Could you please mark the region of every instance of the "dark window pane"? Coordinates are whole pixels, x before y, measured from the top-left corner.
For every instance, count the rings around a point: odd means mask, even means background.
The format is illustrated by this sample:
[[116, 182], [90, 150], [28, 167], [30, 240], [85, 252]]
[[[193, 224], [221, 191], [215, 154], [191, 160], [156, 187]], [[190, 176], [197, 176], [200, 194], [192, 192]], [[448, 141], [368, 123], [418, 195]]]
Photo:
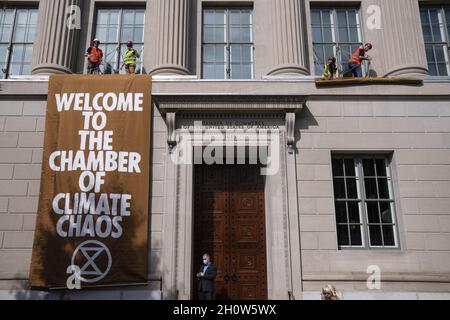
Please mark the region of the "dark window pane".
[[445, 63], [440, 63], [436, 66], [438, 66], [439, 75], [442, 76], [447, 76], [448, 74], [447, 68], [447, 64]]
[[386, 177], [387, 175], [386, 167], [386, 163], [385, 160], [381, 159], [377, 159], [376, 161], [376, 165], [377, 175], [379, 177]]
[[429, 68], [430, 75], [437, 76], [438, 74], [437, 68], [435, 64], [430, 64], [429, 62], [428, 66], [428, 70]]
[[433, 46], [426, 46], [426, 49], [427, 61], [433, 63], [435, 62], [435, 58], [434, 53]]
[[393, 223], [391, 208], [391, 204], [387, 202], [382, 202], [380, 203], [381, 215], [382, 223], [389, 223], [387, 224]]
[[350, 40], [348, 34], [348, 29], [346, 27], [344, 28], [339, 27], [338, 31], [339, 33], [339, 41], [342, 42], [349, 42]]
[[350, 42], [359, 42], [359, 35], [358, 28], [354, 27], [353, 27], [349, 29], [350, 35]]
[[381, 228], [379, 225], [371, 225], [369, 226], [370, 244], [373, 246], [381, 246], [383, 245], [382, 241]]
[[345, 197], [345, 183], [343, 178], [335, 178], [334, 181], [334, 190], [335, 198], [338, 199], [344, 199]]
[[343, 161], [342, 159], [333, 159], [332, 162], [333, 176], [344, 176]]
[[346, 204], [347, 203], [343, 202], [336, 201], [335, 203], [336, 215], [336, 219], [337, 223], [348, 223], [347, 218], [346, 208]]
[[383, 228], [384, 245], [387, 246], [395, 246], [395, 241], [394, 226], [388, 226], [384, 225]]
[[427, 42], [432, 42], [433, 40], [431, 29], [432, 28], [428, 25], [424, 25], [422, 28], [423, 30], [424, 41]]
[[366, 178], [365, 181], [366, 198], [371, 199], [378, 199], [377, 191], [376, 180], [375, 178]]
[[388, 185], [388, 180], [385, 178], [380, 178], [378, 179], [379, 197], [381, 199], [390, 199], [390, 197]]
[[441, 34], [441, 29], [439, 25], [433, 25], [432, 28], [432, 30], [434, 42], [439, 42], [444, 41]]
[[429, 24], [428, 10], [426, 9], [421, 9], [420, 14], [421, 16], [421, 20], [422, 24]]
[[312, 26], [312, 30], [313, 40], [315, 42], [323, 42], [322, 33], [322, 29], [319, 27], [314, 26], [313, 28]]
[[333, 42], [332, 31], [331, 27], [324, 27], [323, 30], [323, 41], [326, 42]]
[[353, 159], [345, 159], [345, 174], [348, 178], [349, 176], [353, 177], [356, 176], [355, 169], [355, 164]]
[[348, 231], [348, 226], [346, 225], [339, 225], [337, 226], [338, 244], [341, 246], [348, 246], [350, 245]]
[[347, 189], [347, 198], [350, 199], [356, 199], [358, 198], [357, 187], [357, 183], [355, 178], [348, 178], [346, 179]]
[[371, 224], [379, 224], [380, 222], [379, 210], [378, 203], [376, 202], [367, 202], [367, 208], [368, 222]]
[[368, 177], [371, 176], [375, 176], [375, 173], [374, 160], [370, 159], [364, 159], [363, 162], [364, 176]]
[[321, 22], [320, 11], [318, 10], [313, 10], [311, 13], [311, 18], [312, 24], [317, 25], [321, 24]]
[[349, 222], [352, 223], [360, 223], [359, 204], [356, 202], [348, 202], [347, 204], [348, 206]]
[[331, 25], [331, 11], [329, 10], [323, 10], [322, 13], [322, 21], [323, 25], [327, 26], [330, 25]]
[[446, 61], [445, 56], [444, 50], [446, 50], [447, 49], [443, 46], [436, 46], [435, 48], [436, 58], [436, 62], [441, 62], [441, 63]]
[[350, 229], [351, 243], [352, 246], [361, 246], [362, 244], [361, 230], [361, 226], [359, 225], [350, 225]]
[[338, 25], [341, 26], [347, 26], [347, 22], [346, 11], [344, 10], [339, 10], [337, 11], [337, 15]]
[[356, 10], [349, 10], [348, 13], [348, 20], [349, 26], [357, 26], [357, 14], [358, 14]]

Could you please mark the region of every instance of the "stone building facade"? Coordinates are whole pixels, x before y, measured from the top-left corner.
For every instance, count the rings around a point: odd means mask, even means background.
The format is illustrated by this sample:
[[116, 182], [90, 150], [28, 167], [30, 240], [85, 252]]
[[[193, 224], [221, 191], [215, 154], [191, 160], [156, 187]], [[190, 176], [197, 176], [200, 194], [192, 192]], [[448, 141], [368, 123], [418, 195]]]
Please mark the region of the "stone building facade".
[[[164, 0], [131, 1], [119, 0], [15, 0], [8, 1], [3, 11], [14, 10], [17, 20], [20, 9], [36, 11], [36, 22], [31, 18], [24, 24], [35, 26], [35, 36], [31, 40], [30, 59], [15, 64], [13, 53], [4, 62], [10, 64], [0, 86], [0, 298], [58, 298], [58, 293], [30, 291], [27, 282], [39, 192], [48, 80], [48, 74], [84, 73], [86, 69], [85, 49], [93, 38], [102, 35], [105, 43], [109, 72], [119, 72], [119, 56], [113, 52], [123, 45], [125, 30], [133, 30], [142, 54], [141, 72], [153, 74], [152, 164], [149, 241], [149, 282], [147, 286], [110, 288], [72, 293], [73, 298], [138, 299], [191, 299], [194, 295], [193, 275], [198, 266], [196, 248], [203, 249], [197, 231], [205, 226], [202, 214], [212, 211], [215, 219], [232, 222], [221, 228], [213, 221], [208, 231], [216, 241], [228, 241], [229, 247], [214, 257], [223, 268], [220, 278], [230, 274], [234, 280], [220, 284], [234, 293], [230, 298], [319, 299], [321, 287], [334, 284], [346, 299], [407, 299], [450, 298], [450, 74], [449, 59], [450, 7], [443, 2], [410, 0], [362, 0], [349, 3], [345, 1], [275, 0], [240, 1]], [[173, 160], [181, 157], [179, 138], [200, 121], [205, 133], [213, 126], [239, 140], [247, 136], [237, 127], [250, 124], [278, 130], [271, 137], [278, 147], [273, 149], [279, 160], [279, 170], [265, 177], [259, 196], [262, 229], [237, 228], [246, 223], [245, 210], [228, 206], [223, 216], [216, 215], [221, 209], [219, 199], [202, 207], [200, 188], [211, 184], [210, 194], [218, 192], [232, 203], [253, 206], [252, 192], [239, 178], [251, 171], [240, 165], [229, 175], [225, 164], [209, 179], [199, 183], [199, 177], [208, 177], [206, 165], [180, 164]], [[425, 79], [421, 86], [371, 84], [322, 88], [315, 87], [314, 77], [328, 51], [346, 58], [344, 50], [368, 41], [373, 43], [371, 74], [379, 76], [413, 76]], [[264, 243], [262, 254], [247, 248], [247, 254], [232, 245], [234, 234], [242, 234], [253, 242]], [[238, 176], [239, 191], [224, 191], [214, 178]], [[67, 9], [81, 16], [80, 28], [67, 28]], [[366, 281], [377, 276], [379, 271], [381, 275], [381, 287], [372, 288]], [[271, 142], [260, 139], [252, 147], [266, 150]], [[442, 39], [427, 35], [428, 26], [436, 27]], [[262, 287], [251, 280], [252, 271], [256, 274]], [[24, 45], [11, 39], [9, 46]], [[217, 250], [214, 244], [204, 250]]]

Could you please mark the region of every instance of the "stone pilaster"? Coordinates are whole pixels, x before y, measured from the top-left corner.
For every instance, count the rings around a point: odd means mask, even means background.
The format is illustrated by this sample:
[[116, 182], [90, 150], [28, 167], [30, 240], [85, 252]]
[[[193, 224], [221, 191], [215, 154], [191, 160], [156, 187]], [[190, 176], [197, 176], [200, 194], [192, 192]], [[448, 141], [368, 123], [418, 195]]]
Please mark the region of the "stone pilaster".
[[76, 57], [79, 52], [78, 44], [80, 31], [75, 28], [68, 28], [69, 11], [68, 8], [73, 5], [78, 6], [81, 10], [83, 0], [41, 0], [39, 8], [39, 20], [38, 33], [35, 45], [37, 50], [32, 69], [32, 74], [37, 75], [60, 74], [69, 74], [73, 72], [76, 62]]
[[271, 13], [272, 35], [273, 41], [272, 48], [273, 66], [268, 75], [309, 75], [309, 70], [307, 60], [306, 47], [307, 43], [306, 38], [305, 11], [305, 0], [277, 0], [271, 2]]
[[415, 0], [370, 0], [363, 3], [362, 13], [367, 16], [367, 10], [370, 5], [376, 5], [381, 9], [380, 20], [380, 25], [381, 29], [374, 29], [364, 25], [365, 31], [365, 41], [369, 41], [373, 43], [374, 47], [373, 52], [369, 54], [374, 58], [372, 67], [378, 76], [421, 75], [428, 74], [428, 70], [421, 24], [419, 5], [419, 1]]
[[155, 12], [152, 16], [155, 20], [154, 26], [154, 30], [150, 30], [155, 42], [150, 73], [155, 75], [158, 74], [169, 74], [186, 75], [191, 74], [189, 63], [189, 53], [190, 25], [190, 8], [191, 0], [148, 0], [152, 2], [150, 7], [154, 8]]

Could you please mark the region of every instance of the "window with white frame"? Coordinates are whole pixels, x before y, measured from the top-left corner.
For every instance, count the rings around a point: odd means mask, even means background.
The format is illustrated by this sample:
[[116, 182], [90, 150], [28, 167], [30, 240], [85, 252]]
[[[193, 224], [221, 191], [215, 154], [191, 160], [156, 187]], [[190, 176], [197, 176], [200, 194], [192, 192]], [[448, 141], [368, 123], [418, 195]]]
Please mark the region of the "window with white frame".
[[450, 6], [446, 6], [442, 7], [422, 7], [420, 11], [424, 39], [429, 70], [431, 75], [436, 76], [449, 76], [450, 74], [449, 52], [450, 44]]
[[340, 249], [345, 248], [398, 248], [398, 240], [392, 177], [389, 159], [383, 156], [364, 156], [334, 155], [332, 159], [332, 165], [338, 244]]
[[202, 60], [202, 79], [253, 79], [254, 58], [252, 8], [204, 8], [203, 13]]
[[2, 78], [7, 78], [16, 75], [27, 75], [31, 73], [31, 65], [33, 46], [36, 30], [38, 10], [34, 8], [6, 8], [0, 9], [0, 62], [2, 73]]
[[136, 68], [136, 73], [141, 73], [142, 65], [142, 55], [144, 48], [144, 29], [145, 9], [141, 8], [102, 8], [97, 10], [97, 15], [95, 37], [101, 41], [100, 47], [103, 51], [104, 55], [104, 73], [110, 74], [125, 73], [123, 66], [124, 54], [127, 49], [127, 41], [134, 41], [134, 49], [138, 52], [141, 57], [138, 61]]
[[315, 69], [315, 74], [320, 76], [323, 72], [323, 66], [331, 55], [337, 58], [338, 69], [340, 73], [347, 69], [348, 61], [351, 56], [362, 44], [361, 22], [358, 8], [320, 8], [311, 8], [311, 22]]

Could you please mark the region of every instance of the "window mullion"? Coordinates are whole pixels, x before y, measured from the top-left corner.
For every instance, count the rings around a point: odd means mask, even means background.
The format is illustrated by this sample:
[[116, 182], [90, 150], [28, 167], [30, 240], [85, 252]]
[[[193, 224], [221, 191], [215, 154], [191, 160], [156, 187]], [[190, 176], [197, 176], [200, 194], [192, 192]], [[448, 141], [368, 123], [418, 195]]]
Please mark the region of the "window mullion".
[[367, 212], [366, 208], [367, 202], [365, 184], [364, 173], [362, 163], [362, 158], [357, 158], [357, 168], [359, 175], [360, 179], [359, 180], [359, 185], [361, 189], [361, 200], [363, 229], [364, 231], [363, 233], [365, 238], [364, 241], [364, 247], [366, 248], [370, 248], [369, 226], [368, 225]]
[[119, 9], [120, 11], [119, 16], [117, 36], [118, 44], [117, 43], [116, 54], [117, 54], [115, 64], [116, 62], [115, 70], [118, 70], [118, 73], [120, 73], [120, 68], [121, 48], [122, 39], [123, 17], [123, 13], [124, 15], [123, 9]]

